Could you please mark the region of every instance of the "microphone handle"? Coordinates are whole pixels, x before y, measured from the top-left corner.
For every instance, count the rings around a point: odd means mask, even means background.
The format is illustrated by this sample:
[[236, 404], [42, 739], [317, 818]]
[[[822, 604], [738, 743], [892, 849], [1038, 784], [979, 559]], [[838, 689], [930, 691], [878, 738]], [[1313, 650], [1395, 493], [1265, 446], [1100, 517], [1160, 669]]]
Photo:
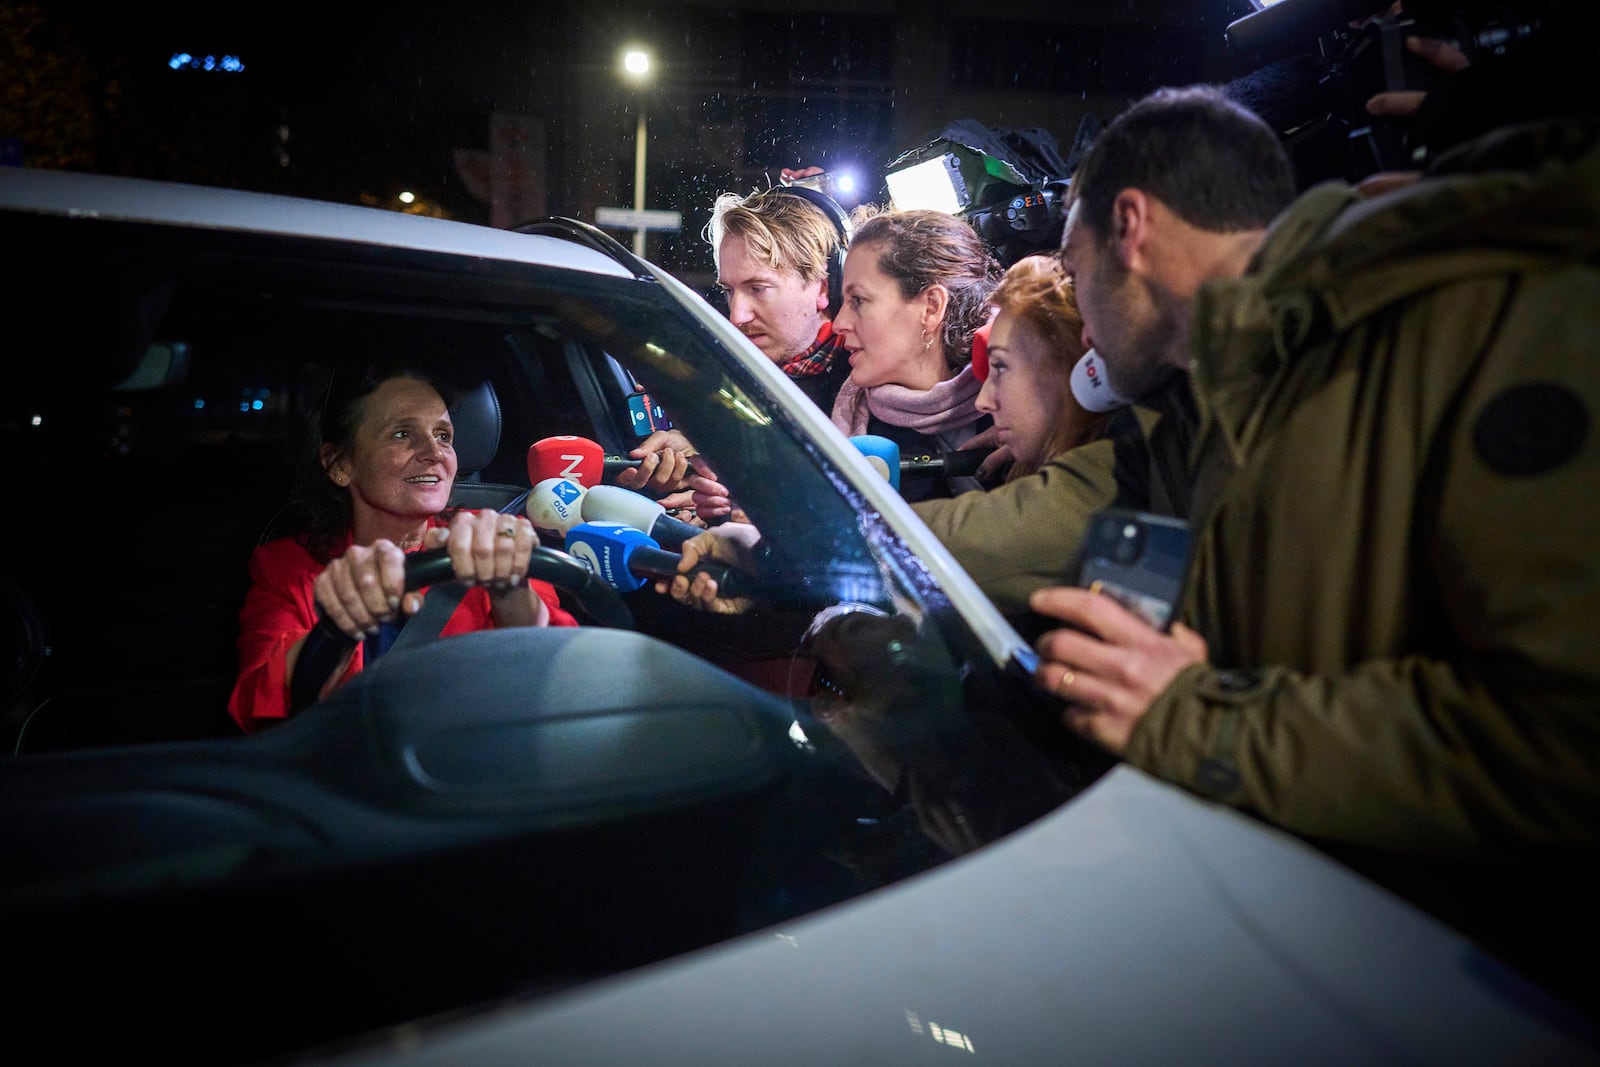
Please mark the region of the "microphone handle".
[[982, 462], [990, 453], [978, 448], [943, 452], [937, 457], [925, 456], [909, 457], [901, 461], [901, 478], [928, 476], [969, 477], [975, 475]]
[[[683, 557], [679, 554], [645, 547], [635, 548], [628, 558], [628, 567], [635, 573], [646, 577], [670, 579], [679, 574], [678, 565]], [[705, 573], [718, 583], [718, 596], [728, 598], [750, 597], [755, 595], [750, 577], [743, 572], [718, 564], [695, 565], [687, 574]]]
[[641, 464], [643, 460], [624, 457], [607, 456], [603, 462], [603, 481], [611, 484], [622, 471], [630, 469], [637, 469]]
[[657, 543], [668, 549], [679, 549], [686, 540], [706, 532], [704, 528], [678, 519], [670, 515], [663, 513], [656, 517], [647, 533]]

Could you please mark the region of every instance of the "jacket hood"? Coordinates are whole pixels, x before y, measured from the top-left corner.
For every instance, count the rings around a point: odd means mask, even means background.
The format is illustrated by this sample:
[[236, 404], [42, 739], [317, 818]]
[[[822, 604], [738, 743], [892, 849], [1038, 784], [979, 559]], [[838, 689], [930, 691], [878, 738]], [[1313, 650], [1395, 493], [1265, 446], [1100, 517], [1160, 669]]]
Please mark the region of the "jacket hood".
[[1287, 258], [1278, 272], [1278, 285], [1319, 290], [1335, 330], [1393, 300], [1453, 280], [1534, 266], [1538, 261], [1592, 258], [1600, 244], [1600, 121], [1571, 120], [1503, 129], [1443, 156], [1418, 184], [1350, 206], [1329, 224], [1321, 246]]
[[1193, 316], [1194, 352], [1207, 354], [1194, 368], [1202, 408], [1217, 416], [1235, 449], [1249, 432], [1244, 425], [1262, 394], [1263, 382], [1301, 351], [1398, 301], [1449, 282], [1534, 268], [1543, 262], [1593, 261], [1600, 252], [1600, 120], [1559, 120], [1497, 131], [1439, 158], [1422, 181], [1366, 201], [1343, 182], [1325, 183], [1306, 192], [1274, 223], [1243, 278], [1209, 283], [1198, 294]]

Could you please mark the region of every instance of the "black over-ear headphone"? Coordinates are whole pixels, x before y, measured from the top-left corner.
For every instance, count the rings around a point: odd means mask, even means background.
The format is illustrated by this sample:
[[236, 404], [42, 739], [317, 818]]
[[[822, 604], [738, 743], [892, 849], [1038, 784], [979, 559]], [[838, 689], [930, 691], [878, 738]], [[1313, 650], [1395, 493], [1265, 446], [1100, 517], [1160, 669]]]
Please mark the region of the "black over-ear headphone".
[[834, 254], [830, 255], [827, 260], [828, 304], [828, 315], [830, 319], [836, 316], [842, 304], [842, 270], [850, 234], [849, 217], [843, 207], [831, 197], [819, 191], [803, 186], [774, 186], [769, 192], [782, 192], [800, 197], [818, 208], [834, 226], [839, 235], [839, 244]]

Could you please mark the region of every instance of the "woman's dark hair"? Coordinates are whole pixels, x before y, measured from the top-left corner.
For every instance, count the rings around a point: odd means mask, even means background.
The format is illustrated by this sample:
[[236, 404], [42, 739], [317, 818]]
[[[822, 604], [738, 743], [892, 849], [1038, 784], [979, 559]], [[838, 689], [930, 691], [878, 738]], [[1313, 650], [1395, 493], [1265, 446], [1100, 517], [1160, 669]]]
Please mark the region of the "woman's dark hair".
[[302, 542], [317, 562], [326, 564], [353, 527], [353, 511], [348, 488], [338, 486], [330, 479], [322, 459], [323, 445], [332, 445], [337, 455], [348, 451], [365, 414], [366, 398], [387, 380], [398, 378], [415, 380], [432, 386], [450, 408], [457, 400], [456, 392], [433, 372], [414, 363], [375, 362], [359, 368], [337, 369], [331, 373], [322, 403], [310, 416], [301, 457], [296, 467], [291, 498], [286, 509], [293, 528], [299, 530]]
[[940, 338], [948, 365], [955, 371], [970, 361], [973, 335], [988, 320], [989, 300], [1003, 272], [997, 259], [969, 224], [950, 213], [923, 209], [879, 212], [859, 208], [853, 217], [856, 223], [850, 244], [852, 250], [873, 246], [878, 250], [878, 269], [895, 280], [902, 297], [909, 301], [933, 285], [941, 285], [950, 293]]

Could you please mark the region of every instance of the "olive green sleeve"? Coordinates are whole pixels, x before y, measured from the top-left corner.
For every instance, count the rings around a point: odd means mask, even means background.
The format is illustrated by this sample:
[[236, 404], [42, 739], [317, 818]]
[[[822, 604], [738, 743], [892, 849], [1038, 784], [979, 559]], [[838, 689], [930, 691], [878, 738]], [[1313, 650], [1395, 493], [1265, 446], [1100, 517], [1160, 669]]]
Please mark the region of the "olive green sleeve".
[[1269, 821], [1310, 839], [1427, 855], [1467, 855], [1492, 842], [1595, 842], [1600, 839], [1593, 813], [1600, 808], [1594, 768], [1600, 745], [1594, 726], [1595, 711], [1552, 693], [1500, 694], [1456, 664], [1418, 657], [1365, 663], [1338, 677], [1311, 677], [1282, 668], [1243, 672], [1191, 667], [1160, 696], [1135, 729], [1125, 756], [1130, 763], [1213, 799], [1254, 812]]
[[1090, 515], [1116, 501], [1116, 453], [1112, 440], [1102, 440], [1060, 454], [1035, 473], [987, 492], [969, 492], [954, 498], [919, 502], [913, 508], [1004, 615], [1027, 612], [1027, 598], [1034, 589], [1072, 582], [1073, 563]]
[[[1593, 845], [1600, 840], [1600, 530], [1600, 376], [1593, 373], [1587, 317], [1564, 314], [1562, 308], [1600, 306], [1600, 274], [1575, 268], [1566, 277], [1526, 280], [1493, 342], [1460, 386], [1460, 404], [1436, 428], [1435, 464], [1417, 473], [1418, 524], [1410, 533], [1422, 576], [1412, 595], [1419, 614], [1406, 649], [1319, 676], [1267, 664], [1258, 670], [1187, 669], [1157, 698], [1133, 731], [1126, 757], [1136, 766], [1312, 838], [1432, 855], [1458, 853], [1496, 843]], [[1317, 611], [1318, 592], [1306, 591], [1303, 604]]]

